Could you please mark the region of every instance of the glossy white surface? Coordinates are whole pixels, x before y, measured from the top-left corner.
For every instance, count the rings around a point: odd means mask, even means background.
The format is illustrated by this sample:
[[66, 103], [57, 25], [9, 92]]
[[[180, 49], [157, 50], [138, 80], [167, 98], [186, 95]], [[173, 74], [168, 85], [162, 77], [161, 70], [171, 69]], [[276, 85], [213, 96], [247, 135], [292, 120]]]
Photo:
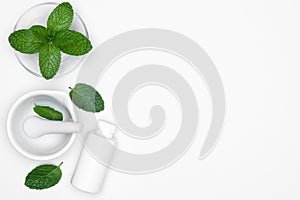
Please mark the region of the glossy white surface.
[[[122, 1], [118, 0], [101, 1], [97, 0], [72, 0], [71, 2], [85, 20], [95, 47], [115, 35], [130, 30], [148, 27], [164, 28], [174, 30], [190, 37], [202, 46], [217, 66], [224, 83], [227, 100], [227, 114], [223, 135], [213, 153], [203, 161], [198, 160], [199, 152], [206, 130], [200, 125], [199, 135], [190, 149], [180, 160], [170, 167], [157, 173], [145, 175], [131, 175], [110, 171], [102, 194], [91, 195], [78, 191], [71, 186], [70, 182], [81, 148], [80, 141], [76, 140], [71, 149], [61, 156], [48, 162], [55, 164], [65, 161], [62, 166], [63, 176], [61, 181], [57, 186], [45, 191], [32, 191], [23, 186], [24, 180], [27, 173], [38, 164], [45, 163], [30, 160], [17, 153], [9, 142], [5, 127], [8, 112], [14, 101], [20, 96], [30, 91], [40, 89], [50, 89], [68, 91], [67, 87], [75, 85], [77, 70], [61, 78], [51, 81], [45, 81], [30, 74], [20, 66], [7, 40], [17, 19], [28, 7], [43, 2], [39, 0], [4, 1], [0, 9], [1, 24], [0, 29], [1, 62], [0, 87], [1, 94], [0, 113], [0, 140], [1, 170], [0, 177], [1, 199], [12, 199], [51, 200], [55, 199], [90, 200], [120, 200], [124, 199], [137, 200], [152, 200], [163, 199], [180, 200], [184, 199], [195, 200], [218, 200], [222, 199], [239, 200], [280, 200], [284, 199], [299, 200], [300, 176], [299, 144], [300, 138], [299, 116], [300, 110], [300, 78], [300, 0], [212, 0], [208, 1], [194, 0], [153, 0], [149, 1], [133, 0]], [[132, 109], [132, 117], [137, 124], [144, 124], [148, 117], [142, 117], [145, 109]], [[139, 150], [147, 152], [152, 150], [150, 143], [145, 150], [139, 142], [130, 150], [135, 152]], [[199, 95], [199, 104], [203, 104], [199, 114], [206, 112], [205, 95]], [[108, 80], [106, 84], [102, 84], [101, 91], [111, 91], [113, 86]], [[201, 125], [206, 122], [205, 114], [201, 119]], [[154, 144], [156, 149], [164, 145]], [[117, 69], [115, 75], [119, 75]], [[143, 99], [142, 95], [137, 97]]]

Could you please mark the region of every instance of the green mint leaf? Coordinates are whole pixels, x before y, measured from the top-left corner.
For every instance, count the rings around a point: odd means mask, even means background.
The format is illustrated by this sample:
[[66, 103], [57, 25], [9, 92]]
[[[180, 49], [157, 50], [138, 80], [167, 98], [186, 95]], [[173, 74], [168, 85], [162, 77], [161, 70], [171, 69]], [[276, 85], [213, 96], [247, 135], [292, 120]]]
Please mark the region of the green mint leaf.
[[43, 37], [36, 33], [36, 31], [34, 27], [32, 31], [32, 29], [23, 29], [13, 32], [9, 37], [9, 42], [12, 47], [17, 51], [27, 54], [33, 54], [39, 52], [42, 46], [48, 42], [47, 38]]
[[55, 45], [51, 44], [46, 44], [48, 45], [44, 45], [40, 50], [39, 55], [39, 61], [40, 71], [43, 77], [48, 80], [49, 79], [53, 78], [56, 74], [60, 66], [61, 60], [61, 53], [59, 49]]
[[63, 116], [61, 112], [58, 111], [51, 107], [47, 106], [34, 105], [36, 106], [33, 108], [34, 112], [38, 114], [40, 116], [49, 120], [61, 121], [63, 120]]
[[49, 188], [55, 185], [60, 181], [62, 174], [60, 167], [62, 164], [61, 162], [59, 166], [51, 165], [43, 165], [39, 166], [34, 169], [26, 176], [25, 185], [26, 186], [31, 189], [41, 190]]
[[73, 8], [72, 7], [70, 3], [66, 2], [59, 4], [51, 13], [48, 18], [47, 23], [48, 34], [53, 37], [59, 31], [63, 30], [67, 30], [71, 25], [73, 20], [74, 14]]
[[64, 30], [57, 33], [53, 41], [53, 42], [56, 46], [60, 48], [61, 51], [67, 54], [77, 56], [83, 55], [89, 52], [92, 48], [91, 42], [90, 41], [87, 37], [80, 33], [73, 30]]
[[46, 42], [50, 41], [48, 39], [47, 30], [44, 26], [38, 25], [34, 25], [28, 30], [31, 30], [34, 35], [35, 33], [35, 36], [40, 38], [42, 40]]
[[103, 110], [104, 110], [104, 102], [100, 94], [91, 86], [86, 84], [80, 83], [78, 83], [74, 88], [70, 88], [71, 90], [69, 94], [70, 97], [74, 104], [78, 107], [86, 111], [96, 113], [94, 112], [99, 112]]

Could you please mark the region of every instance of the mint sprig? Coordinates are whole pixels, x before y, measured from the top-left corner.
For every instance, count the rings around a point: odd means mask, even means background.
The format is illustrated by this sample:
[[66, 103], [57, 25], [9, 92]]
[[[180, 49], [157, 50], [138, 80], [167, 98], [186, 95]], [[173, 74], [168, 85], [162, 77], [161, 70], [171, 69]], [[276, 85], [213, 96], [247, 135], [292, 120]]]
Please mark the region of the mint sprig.
[[17, 51], [27, 54], [32, 54], [39, 53], [39, 61], [40, 71], [43, 77], [48, 80], [53, 78], [57, 73], [59, 69], [61, 62], [61, 52], [70, 55], [75, 56], [79, 56], [87, 54], [92, 48], [92, 44], [88, 38], [82, 34], [74, 30], [68, 30], [72, 24], [74, 13], [73, 9], [70, 3], [65, 2], [58, 5], [51, 13], [48, 18], [47, 23], [47, 27], [39, 25], [35, 25], [27, 29], [18, 30], [9, 35], [9, 42], [12, 47]]

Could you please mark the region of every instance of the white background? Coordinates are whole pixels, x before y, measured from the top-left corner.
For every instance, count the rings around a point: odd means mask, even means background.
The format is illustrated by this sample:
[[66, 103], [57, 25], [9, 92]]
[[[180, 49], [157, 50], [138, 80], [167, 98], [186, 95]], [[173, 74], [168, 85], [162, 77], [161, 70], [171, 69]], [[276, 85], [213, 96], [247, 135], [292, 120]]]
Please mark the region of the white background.
[[169, 168], [153, 174], [143, 175], [132, 175], [110, 172], [103, 194], [89, 195], [75, 190], [69, 183], [80, 148], [77, 141], [68, 152], [61, 157], [48, 162], [57, 164], [63, 160], [63, 178], [57, 186], [45, 191], [32, 191], [23, 186], [26, 174], [35, 166], [42, 163], [24, 158], [13, 149], [6, 136], [6, 118], [10, 107], [19, 96], [35, 89], [64, 89], [75, 84], [77, 71], [53, 81], [45, 81], [31, 75], [19, 65], [7, 40], [18, 17], [28, 8], [43, 1], [31, 0], [11, 0], [2, 2], [0, 9], [0, 45], [1, 49], [0, 58], [1, 67], [0, 84], [1, 97], [0, 112], [0, 152], [1, 156], [0, 177], [0, 199], [48, 199], [97, 199], [101, 198], [109, 200], [125, 199], [138, 200], [169, 199], [210, 200], [229, 199], [233, 200], [248, 199], [266, 200], [285, 199], [291, 200], [300, 198], [299, 188], [300, 184], [300, 129], [299, 125], [300, 109], [300, 78], [300, 4], [299, 0], [180, 0], [84, 0], [70, 1], [86, 22], [95, 47], [113, 36], [129, 30], [148, 27], [170, 29], [186, 35], [201, 45], [213, 60], [222, 77], [227, 98], [227, 117], [222, 137], [213, 153], [204, 160], [199, 161], [198, 158], [203, 136], [198, 137], [185, 156]]

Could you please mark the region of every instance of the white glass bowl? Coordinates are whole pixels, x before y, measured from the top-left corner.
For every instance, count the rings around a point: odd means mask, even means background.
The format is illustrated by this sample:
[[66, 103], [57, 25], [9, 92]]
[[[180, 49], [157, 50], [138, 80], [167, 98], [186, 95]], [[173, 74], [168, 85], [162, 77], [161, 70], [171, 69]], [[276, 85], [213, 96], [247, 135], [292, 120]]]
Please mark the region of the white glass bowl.
[[[49, 2], [45, 3], [39, 4], [30, 8], [23, 13], [18, 20], [15, 26], [13, 31], [23, 29], [27, 29], [34, 25], [42, 25], [46, 27], [47, 19], [51, 12], [58, 4], [53, 2]], [[25, 54], [15, 51], [16, 58], [23, 67], [32, 74], [38, 77], [42, 77], [39, 67], [38, 58], [38, 54]], [[84, 56], [70, 56], [62, 53], [62, 59], [60, 68], [55, 77], [60, 77], [74, 70], [80, 63], [83, 59]], [[81, 17], [75, 12], [73, 22], [70, 28], [71, 30], [75, 30], [81, 33], [87, 37], [89, 37], [87, 29], [85, 24]]]

